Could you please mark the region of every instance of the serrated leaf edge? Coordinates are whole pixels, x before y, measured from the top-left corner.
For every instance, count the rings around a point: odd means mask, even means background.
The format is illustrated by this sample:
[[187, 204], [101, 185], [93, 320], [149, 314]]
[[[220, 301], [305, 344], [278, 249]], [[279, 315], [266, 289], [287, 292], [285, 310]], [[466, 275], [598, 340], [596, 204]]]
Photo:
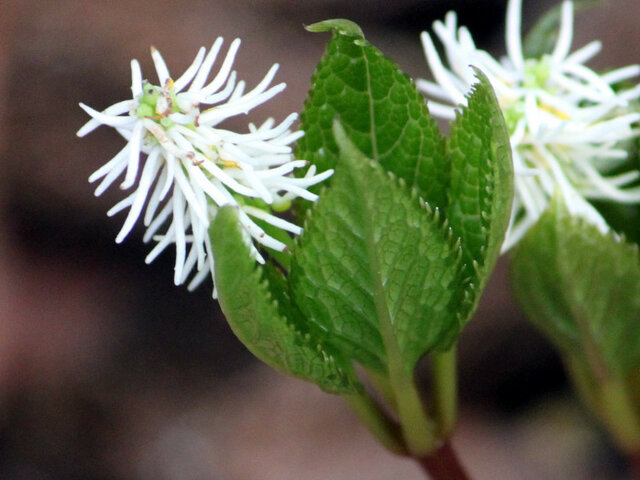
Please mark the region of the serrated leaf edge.
[[[279, 306], [280, 302], [272, 296], [269, 287], [269, 282], [263, 275], [259, 266], [256, 264], [252, 273], [253, 277], [258, 281], [258, 285], [266, 295], [265, 297], [274, 309], [278, 318], [282, 320], [284, 324], [294, 335], [298, 339], [307, 347], [320, 353], [324, 362], [331, 365], [336, 365], [336, 360], [323, 346], [321, 342], [316, 341], [312, 341], [312, 335], [307, 332], [301, 332], [286, 316], [282, 314]], [[336, 371], [346, 377], [348, 377], [341, 367], [335, 366]]]
[[[291, 331], [295, 339], [299, 340], [301, 345], [318, 352], [321, 356], [324, 363], [329, 365], [333, 365], [336, 372], [346, 379], [351, 378], [341, 367], [336, 364], [336, 359], [323, 346], [321, 342], [313, 342], [311, 334], [299, 331], [296, 327], [286, 316], [282, 314], [279, 301], [274, 298], [269, 288], [269, 283], [267, 278], [263, 275], [262, 270], [259, 264], [254, 263], [248, 280], [254, 282], [265, 300], [266, 305], [273, 308], [273, 316], [282, 322], [286, 328]], [[262, 353], [258, 354], [252, 346], [247, 345], [248, 349], [263, 361], [277, 370], [290, 375], [318, 384], [314, 379], [307, 377], [300, 373], [293, 373], [290, 369], [286, 361], [281, 363], [270, 358]], [[361, 385], [348, 383], [357, 390], [361, 388]], [[222, 298], [221, 305], [224, 301]]]
[[[372, 168], [379, 168], [402, 191], [427, 215], [427, 221], [433, 222], [437, 225], [453, 255], [459, 277], [457, 298], [461, 300], [457, 303], [461, 306], [454, 311], [457, 324], [457, 329], [451, 331], [451, 336], [446, 338], [440, 346], [434, 347], [435, 350], [444, 351], [448, 350], [458, 336], [465, 324], [471, 311], [473, 311], [477, 297], [477, 285], [473, 283], [471, 277], [463, 277], [465, 266], [462, 261], [463, 255], [463, 248], [461, 236], [456, 236], [441, 208], [432, 206], [422, 198], [417, 187], [407, 185], [406, 180], [397, 176], [392, 172], [384, 169], [381, 164], [374, 160], [369, 159], [360, 152], [364, 161], [368, 162]], [[332, 186], [323, 186], [318, 199], [306, 212], [303, 228], [303, 233], [294, 239], [293, 255], [294, 259], [299, 249], [304, 248], [305, 236], [309, 222], [313, 221], [314, 212], [322, 201], [323, 194]], [[480, 267], [475, 259], [472, 265], [477, 272]], [[336, 169], [340, 168], [340, 159]]]

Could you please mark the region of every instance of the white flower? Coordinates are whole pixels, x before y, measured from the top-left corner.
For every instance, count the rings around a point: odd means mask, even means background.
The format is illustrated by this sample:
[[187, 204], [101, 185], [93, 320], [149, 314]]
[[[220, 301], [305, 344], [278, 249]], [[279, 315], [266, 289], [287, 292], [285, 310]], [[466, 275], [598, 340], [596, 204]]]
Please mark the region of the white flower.
[[145, 260], [149, 263], [171, 244], [175, 244], [176, 256], [174, 282], [181, 285], [197, 269], [188, 288], [194, 288], [213, 272], [213, 257], [207, 228], [222, 205], [238, 205], [240, 222], [253, 255], [260, 263], [264, 261], [253, 241], [279, 251], [285, 250], [285, 245], [264, 232], [253, 219], [258, 219], [294, 234], [301, 234], [301, 228], [272, 214], [288, 208], [293, 198], [300, 197], [313, 201], [318, 197], [306, 188], [330, 177], [332, 170], [317, 174], [313, 165], [301, 179], [290, 175], [296, 169], [306, 166], [308, 162], [294, 159], [290, 145], [304, 134], [289, 130], [298, 115], [292, 114], [277, 126], [271, 118], [258, 127], [250, 123], [247, 133], [238, 133], [216, 127], [220, 122], [235, 115], [244, 114], [273, 97], [285, 88], [285, 83], [269, 86], [278, 68], [275, 64], [255, 88], [245, 94], [245, 82], [236, 82], [236, 71], [230, 71], [241, 41], [234, 40], [214, 79], [207, 81], [222, 45], [222, 39], [218, 38], [208, 53], [202, 48], [189, 68], [177, 80], [173, 80], [160, 53], [152, 47], [151, 52], [158, 78], [158, 86], [143, 79], [139, 63], [132, 60], [132, 99], [121, 101], [100, 112], [85, 105], [79, 104], [92, 118], [77, 133], [80, 138], [101, 125], [113, 126], [128, 142], [117, 155], [90, 176], [90, 183], [102, 179], [95, 192], [98, 197], [124, 173], [121, 189], [134, 189], [108, 212], [110, 216], [128, 208], [128, 213], [116, 242], [122, 242], [141, 216], [147, 229], [143, 240], [157, 242]]
[[637, 124], [640, 114], [632, 112], [630, 102], [640, 97], [640, 87], [616, 92], [613, 86], [640, 74], [640, 66], [632, 65], [600, 75], [584, 65], [600, 51], [602, 45], [596, 40], [570, 54], [573, 32], [573, 3], [568, 1], [563, 2], [558, 37], [553, 52], [536, 59], [524, 58], [521, 39], [521, 0], [510, 0], [507, 9], [506, 46], [507, 56], [498, 61], [485, 51], [477, 49], [468, 30], [464, 27], [458, 28], [456, 14], [449, 11], [444, 22], [436, 21], [433, 28], [443, 47], [448, 66], [444, 66], [428, 32], [421, 35], [426, 57], [435, 81], [417, 80], [416, 85], [423, 92], [446, 103], [429, 102], [430, 112], [445, 119], [455, 119], [455, 108], [449, 104], [466, 104], [465, 94], [476, 80], [470, 65], [477, 67], [487, 75], [495, 91], [506, 120], [510, 135], [514, 162], [516, 192], [510, 226], [502, 250], [507, 250], [519, 240], [547, 207], [555, 190], [560, 192], [571, 214], [584, 217], [603, 231], [608, 231], [607, 223], [586, 199], [604, 199], [619, 202], [640, 202], [640, 187], [628, 187], [640, 177], [637, 171], [615, 174], [610, 173], [626, 160], [627, 153], [619, 144], [638, 135]]

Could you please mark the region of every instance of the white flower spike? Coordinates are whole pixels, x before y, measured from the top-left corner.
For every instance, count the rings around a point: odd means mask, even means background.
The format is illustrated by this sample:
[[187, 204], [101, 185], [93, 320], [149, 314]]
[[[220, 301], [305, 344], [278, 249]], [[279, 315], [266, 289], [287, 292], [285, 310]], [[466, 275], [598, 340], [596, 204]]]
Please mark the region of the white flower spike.
[[424, 93], [443, 102], [429, 102], [430, 111], [436, 116], [451, 120], [455, 118], [455, 105], [466, 103], [465, 94], [476, 80], [471, 65], [477, 67], [487, 75], [495, 91], [509, 129], [514, 163], [516, 192], [510, 226], [503, 247], [503, 251], [512, 247], [539, 218], [556, 190], [561, 194], [571, 214], [585, 218], [603, 231], [609, 230], [606, 222], [587, 199], [601, 199], [631, 203], [640, 202], [640, 188], [631, 185], [640, 177], [638, 170], [616, 175], [610, 173], [626, 159], [626, 153], [619, 143], [637, 136], [640, 114], [632, 111], [630, 102], [640, 97], [640, 87], [619, 91], [613, 88], [616, 84], [640, 75], [640, 65], [632, 65], [600, 75], [584, 65], [600, 51], [601, 44], [596, 40], [570, 54], [573, 32], [573, 3], [567, 0], [562, 3], [560, 26], [555, 47], [551, 53], [535, 59], [524, 58], [521, 37], [521, 0], [509, 0], [507, 10], [506, 43], [507, 56], [498, 61], [485, 51], [477, 48], [466, 27], [458, 27], [456, 14], [450, 11], [443, 22], [434, 22], [433, 30], [443, 46], [448, 68], [444, 65], [429, 34], [424, 31], [421, 36], [426, 57], [435, 81], [417, 80], [417, 87]]
[[124, 174], [120, 189], [133, 191], [109, 211], [110, 216], [128, 208], [128, 214], [115, 241], [122, 242], [141, 216], [146, 227], [145, 241], [155, 240], [156, 244], [145, 260], [149, 263], [171, 244], [175, 245], [176, 254], [174, 283], [179, 286], [192, 276], [189, 286], [191, 290], [213, 273], [213, 257], [208, 232], [209, 224], [222, 205], [236, 205], [239, 210], [239, 218], [254, 259], [264, 262], [254, 242], [279, 251], [285, 250], [285, 245], [264, 232], [252, 218], [257, 219], [294, 234], [301, 234], [301, 228], [272, 214], [286, 209], [294, 198], [301, 197], [314, 202], [317, 196], [306, 189], [328, 178], [332, 169], [318, 174], [312, 165], [303, 178], [291, 177], [293, 170], [306, 166], [307, 161], [294, 159], [290, 144], [302, 136], [304, 132], [289, 130], [298, 115], [292, 114], [277, 126], [271, 118], [258, 127], [250, 123], [247, 133], [238, 133], [216, 127], [223, 120], [249, 111], [272, 98], [285, 88], [285, 83], [270, 86], [279, 65], [274, 65], [255, 88], [245, 94], [245, 82], [236, 82], [236, 72], [231, 70], [241, 40], [232, 42], [217, 74], [207, 82], [223, 42], [219, 37], [208, 53], [202, 47], [189, 68], [174, 82], [160, 53], [152, 46], [151, 53], [158, 79], [158, 86], [143, 78], [139, 63], [132, 60], [132, 99], [119, 102], [100, 112], [85, 105], [79, 104], [92, 118], [76, 134], [82, 137], [101, 125], [113, 126], [127, 141], [126, 147], [89, 177], [90, 183], [102, 179], [95, 192], [97, 197]]

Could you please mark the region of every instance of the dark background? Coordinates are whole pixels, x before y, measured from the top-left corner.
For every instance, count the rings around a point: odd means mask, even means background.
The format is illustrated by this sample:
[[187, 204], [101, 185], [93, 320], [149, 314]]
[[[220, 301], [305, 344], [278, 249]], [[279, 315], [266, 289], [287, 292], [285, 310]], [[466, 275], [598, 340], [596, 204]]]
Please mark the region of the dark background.
[[[120, 197], [117, 187], [96, 199], [86, 178], [121, 148], [123, 140], [105, 127], [80, 140], [74, 133], [88, 118], [76, 104], [81, 101], [99, 110], [130, 95], [130, 58], [139, 59], [145, 76], [154, 77], [148, 46], [157, 46], [173, 73], [181, 74], [202, 45], [209, 47], [217, 36], [244, 39], [235, 68], [250, 86], [255, 85], [274, 62], [282, 64], [276, 81], [287, 81], [288, 90], [250, 114], [256, 123], [271, 115], [279, 120], [302, 107], [313, 69], [323, 52], [328, 35], [306, 33], [301, 26], [331, 17], [348, 17], [360, 23], [367, 37], [413, 77], [428, 75], [418, 36], [449, 9], [456, 9], [480, 46], [502, 55], [505, 0], [296, 1], [292, 0], [236, 1], [42, 1], [17, 0], [3, 2], [0, 18], [0, 385], [0, 478], [14, 480], [115, 479], [156, 480], [418, 479], [422, 477], [415, 465], [386, 453], [360, 427], [340, 399], [320, 392], [315, 386], [284, 377], [259, 364], [231, 334], [206, 286], [193, 293], [172, 285], [173, 256], [167, 252], [148, 267], [139, 228], [121, 246], [113, 243], [123, 217], [107, 218], [105, 213]], [[527, 324], [509, 295], [506, 260], [502, 259], [478, 312], [460, 341], [461, 420], [453, 443], [475, 479], [584, 479], [625, 478], [625, 467], [606, 439], [573, 398], [558, 359], [543, 339]], [[638, 0], [612, 0], [603, 7], [578, 14], [575, 49], [595, 37], [606, 44], [595, 65], [602, 69], [636, 62]], [[551, 2], [524, 0], [525, 27]], [[246, 129], [247, 118], [236, 118], [227, 124], [228, 128]]]

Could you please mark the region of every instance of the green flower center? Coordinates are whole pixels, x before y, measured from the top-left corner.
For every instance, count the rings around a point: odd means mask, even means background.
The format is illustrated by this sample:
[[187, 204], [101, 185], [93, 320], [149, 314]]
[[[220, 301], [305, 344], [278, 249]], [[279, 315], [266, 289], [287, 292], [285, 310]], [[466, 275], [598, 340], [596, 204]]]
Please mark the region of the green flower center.
[[529, 59], [525, 60], [523, 86], [526, 88], [532, 88], [545, 89], [550, 76], [550, 58], [546, 55], [539, 60], [533, 59]]
[[173, 88], [173, 82], [170, 78], [164, 87], [155, 86], [146, 81], [143, 84], [143, 92], [138, 98], [138, 106], [136, 110], [136, 115], [140, 118], [147, 118], [152, 120], [161, 125], [166, 130], [175, 124], [168, 116], [172, 113], [180, 111], [175, 92]]
[[[549, 86], [549, 82], [551, 70], [551, 63], [549, 55], [545, 55], [540, 59], [529, 59], [525, 60], [524, 71], [524, 77], [520, 86], [527, 89], [545, 90], [550, 92]], [[506, 98], [500, 98], [499, 100], [505, 120], [506, 125], [510, 134], [514, 133], [519, 121], [525, 116], [525, 108], [523, 98], [512, 99]], [[550, 105], [538, 104], [539, 108], [543, 109], [561, 119], [568, 119], [567, 115]]]

